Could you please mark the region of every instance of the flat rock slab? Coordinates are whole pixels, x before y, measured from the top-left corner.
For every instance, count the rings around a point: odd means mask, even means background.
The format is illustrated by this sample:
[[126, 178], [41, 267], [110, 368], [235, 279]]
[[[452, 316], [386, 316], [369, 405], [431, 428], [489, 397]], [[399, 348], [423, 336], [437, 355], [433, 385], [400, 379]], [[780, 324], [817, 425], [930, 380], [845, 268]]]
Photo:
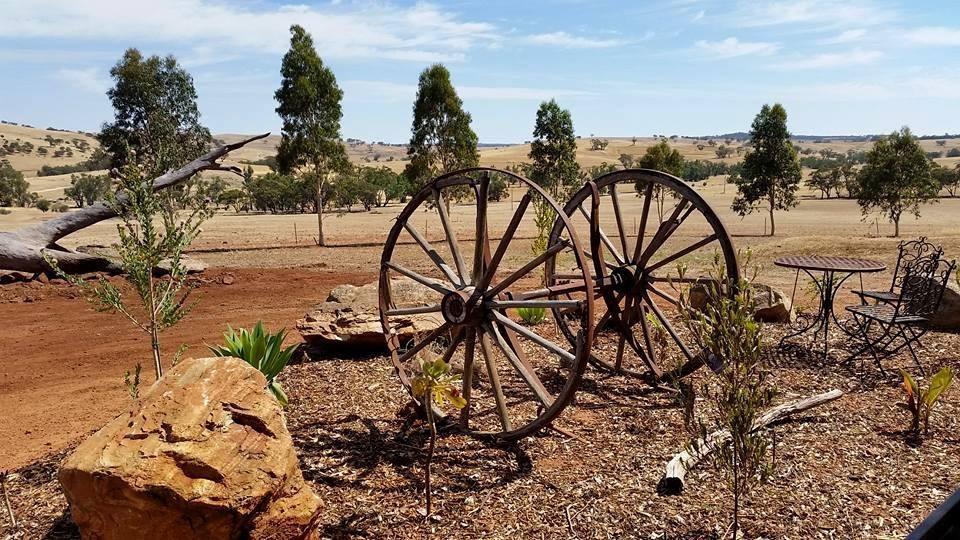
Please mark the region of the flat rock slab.
[[[363, 286], [343, 285], [334, 288], [323, 303], [316, 306], [301, 319], [297, 321], [297, 328], [309, 346], [344, 346], [368, 349], [386, 349], [379, 311], [378, 283], [374, 282]], [[440, 300], [439, 295], [428, 288], [407, 278], [391, 280], [392, 297], [396, 303], [408, 306], [437, 304]], [[392, 318], [401, 341], [431, 331], [444, 323], [440, 313], [427, 313]]]
[[126, 411], [82, 443], [63, 463], [58, 474], [74, 518], [84, 538], [103, 540], [173, 538], [178, 539], [293, 538], [315, 538], [313, 522], [321, 501], [303, 479], [296, 454], [279, 405], [267, 391], [264, 375], [236, 357], [189, 359], [175, 366]]

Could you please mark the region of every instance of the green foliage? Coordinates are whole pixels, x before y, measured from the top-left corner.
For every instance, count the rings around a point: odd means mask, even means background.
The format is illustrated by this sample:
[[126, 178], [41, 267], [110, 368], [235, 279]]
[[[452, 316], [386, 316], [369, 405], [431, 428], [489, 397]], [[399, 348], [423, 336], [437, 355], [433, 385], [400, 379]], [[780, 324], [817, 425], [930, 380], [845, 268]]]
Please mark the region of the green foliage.
[[94, 151], [92, 155], [89, 159], [73, 165], [64, 165], [58, 166], [44, 165], [37, 171], [37, 176], [47, 176], [69, 174], [80, 172], [87, 172], [108, 169], [111, 164], [111, 157], [104, 152], [103, 148], [98, 147]]
[[857, 197], [863, 216], [877, 210], [895, 224], [895, 236], [899, 236], [899, 222], [905, 212], [920, 217], [920, 205], [930, 202], [936, 198], [940, 187], [931, 173], [931, 165], [919, 143], [908, 128], [904, 128], [878, 140], [868, 154], [866, 163], [858, 174], [859, 187]]
[[542, 322], [546, 319], [546, 308], [540, 307], [523, 307], [517, 308], [517, 312], [521, 319], [528, 325], [536, 325]]
[[[541, 103], [537, 113], [529, 157], [532, 162], [529, 173], [531, 180], [543, 188], [556, 200], [566, 200], [579, 186], [579, 166], [576, 160], [576, 141], [571, 115], [569, 111], [560, 107], [554, 99]], [[535, 214], [534, 219], [538, 232], [532, 248], [537, 254], [545, 250], [547, 237], [553, 225], [555, 212], [550, 203], [541, 197], [534, 197], [533, 202]]]
[[276, 378], [289, 362], [297, 348], [297, 344], [284, 348], [283, 345], [286, 335], [284, 328], [275, 333], [268, 332], [263, 325], [262, 321], [258, 321], [250, 331], [241, 327], [238, 332], [228, 326], [228, 330], [224, 334], [225, 345], [207, 346], [215, 356], [225, 357], [230, 356], [240, 358], [265, 375], [267, 382], [267, 387], [282, 406], [287, 407], [288, 399]]
[[591, 138], [591, 150], [596, 151], [604, 151], [608, 147], [609, 143], [608, 139], [595, 138]]
[[64, 189], [64, 195], [73, 200], [77, 208], [81, 208], [87, 205], [92, 205], [98, 201], [104, 200], [108, 193], [111, 187], [111, 182], [107, 176], [95, 176], [82, 173], [79, 175], [71, 175], [71, 186]]
[[750, 145], [754, 149], [746, 155], [737, 183], [738, 193], [731, 208], [740, 215], [745, 215], [754, 211], [760, 201], [766, 201], [771, 224], [770, 235], [775, 235], [774, 211], [779, 210], [787, 211], [799, 203], [796, 194], [801, 178], [801, 168], [796, 151], [790, 141], [790, 134], [787, 128], [787, 113], [779, 103], [772, 106], [765, 104], [752, 123]]
[[715, 150], [715, 154], [718, 159], [724, 159], [730, 156], [735, 152], [734, 149], [724, 144], [720, 144]]
[[192, 78], [177, 62], [173, 55], [162, 58], [155, 56], [145, 57], [136, 49], [130, 48], [110, 71], [116, 85], [107, 92], [116, 114], [113, 123], [106, 123], [97, 137], [103, 147], [112, 157], [112, 167], [120, 168], [135, 162], [147, 178], [153, 178], [193, 160], [204, 153], [211, 141], [210, 131], [200, 124], [197, 97]]
[[[45, 260], [57, 274], [82, 290], [85, 297], [101, 311], [119, 312], [128, 318], [137, 328], [150, 335], [156, 379], [162, 375], [159, 334], [180, 321], [193, 307], [187, 303], [191, 288], [186, 286], [186, 270], [182, 262], [182, 255], [199, 233], [201, 223], [212, 214], [204, 205], [199, 204], [184, 217], [168, 207], [153, 189], [152, 181], [143, 177], [140, 169], [135, 164], [128, 164], [121, 173], [118, 194], [108, 193], [106, 204], [119, 215], [121, 223], [117, 225], [119, 243], [115, 245], [124, 279], [133, 290], [139, 303], [139, 310], [127, 300], [122, 290], [102, 275], [94, 284], [65, 273], [57, 266], [56, 261], [45, 253]], [[155, 272], [162, 262], [170, 269], [165, 278], [156, 277]]]
[[463, 109], [463, 104], [450, 80], [450, 72], [442, 64], [435, 64], [423, 70], [419, 77], [418, 90], [413, 109], [412, 134], [408, 150], [410, 161], [403, 174], [416, 186], [421, 186], [438, 174], [474, 166], [480, 161], [477, 149], [478, 138], [470, 127], [472, 116]]
[[[693, 309], [690, 303], [689, 288], [680, 292], [680, 310], [686, 326], [698, 348], [709, 355], [709, 363], [720, 366], [715, 389], [705, 388], [704, 394], [716, 407], [712, 419], [699, 419], [700, 441], [707, 441], [708, 434], [721, 429], [731, 433], [731, 439], [717, 446], [709, 456], [716, 468], [723, 473], [733, 497], [733, 537], [737, 538], [741, 502], [759, 482], [765, 481], [773, 467], [767, 460], [768, 442], [763, 434], [753, 430], [760, 413], [773, 402], [774, 390], [768, 380], [768, 371], [762, 355], [762, 327], [753, 317], [753, 296], [751, 281], [756, 276], [755, 269], [751, 279], [743, 279], [738, 283], [728, 283], [720, 255], [716, 252], [709, 280], [702, 282], [708, 294], [703, 309]], [[741, 255], [746, 274], [750, 274], [752, 256], [749, 251]], [[684, 278], [686, 270], [682, 265], [679, 270], [680, 279]]]
[[955, 157], [960, 157], [960, 148], [956, 147], [955, 147], [946, 152], [946, 157], [952, 158]]
[[246, 208], [249, 199], [247, 194], [244, 190], [233, 188], [224, 191], [217, 200], [218, 204], [230, 207], [236, 212], [238, 213]]
[[412, 380], [411, 387], [414, 397], [420, 401], [426, 413], [428, 423], [430, 430], [430, 440], [425, 471], [426, 517], [430, 518], [432, 503], [431, 470], [437, 432], [434, 407], [442, 408], [448, 404], [457, 409], [461, 409], [469, 404], [460, 393], [461, 382], [458, 377], [450, 373], [450, 366], [441, 358], [435, 357], [430, 353], [426, 352], [418, 356], [420, 370]]
[[960, 164], [958, 164], [952, 169], [935, 163], [931, 165], [931, 173], [933, 178], [940, 190], [946, 190], [950, 197], [956, 197], [957, 193], [960, 188]]
[[732, 167], [726, 163], [703, 160], [685, 160], [683, 164], [683, 172], [679, 176], [688, 182], [698, 182], [707, 180], [710, 176], [726, 175], [731, 173]]
[[43, 198], [38, 198], [34, 203], [34, 207], [43, 212], [48, 212], [51, 208], [52, 203], [50, 200]]
[[0, 162], [0, 206], [27, 206], [30, 201], [29, 188], [30, 184], [26, 181], [21, 173], [13, 168], [8, 161], [4, 160]]
[[914, 440], [919, 443], [929, 430], [929, 418], [933, 408], [943, 393], [951, 385], [954, 375], [953, 371], [949, 366], [945, 366], [931, 378], [929, 384], [926, 389], [921, 389], [915, 379], [905, 371], [901, 370], [903, 385], [906, 395], [906, 405], [911, 414], [911, 422], [910, 431]]
[[499, 201], [509, 196], [509, 187], [505, 177], [501, 174], [493, 174], [490, 179], [490, 183], [488, 189], [488, 201]]
[[684, 166], [685, 162], [683, 157], [677, 149], [673, 148], [665, 141], [662, 140], [656, 144], [647, 148], [643, 156], [637, 161], [637, 165], [641, 168], [657, 170], [677, 176], [682, 176], [684, 172]]

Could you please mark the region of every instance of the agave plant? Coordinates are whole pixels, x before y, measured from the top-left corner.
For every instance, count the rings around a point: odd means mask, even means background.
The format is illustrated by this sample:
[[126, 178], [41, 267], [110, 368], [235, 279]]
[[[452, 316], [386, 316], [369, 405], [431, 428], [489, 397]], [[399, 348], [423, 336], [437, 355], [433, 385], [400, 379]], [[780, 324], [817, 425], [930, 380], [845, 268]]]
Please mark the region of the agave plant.
[[241, 328], [236, 332], [230, 325], [224, 335], [225, 345], [207, 346], [215, 355], [223, 357], [230, 356], [242, 359], [265, 375], [267, 382], [267, 387], [273, 394], [281, 405], [285, 407], [288, 403], [288, 399], [276, 377], [284, 368], [290, 360], [297, 345], [292, 345], [284, 349], [283, 344], [286, 335], [285, 328], [275, 333], [268, 332], [264, 327], [262, 321], [258, 321], [251, 331]]
[[546, 318], [546, 309], [542, 307], [522, 307], [517, 309], [517, 313], [524, 322], [529, 325], [535, 325], [543, 322]]

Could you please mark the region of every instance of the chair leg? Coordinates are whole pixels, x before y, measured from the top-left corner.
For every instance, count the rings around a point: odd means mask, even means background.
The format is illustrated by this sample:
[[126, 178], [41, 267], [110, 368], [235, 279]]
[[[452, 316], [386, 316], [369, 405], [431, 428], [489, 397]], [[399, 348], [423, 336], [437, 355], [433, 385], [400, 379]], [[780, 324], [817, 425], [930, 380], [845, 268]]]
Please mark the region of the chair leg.
[[920, 345], [919, 340], [923, 334], [916, 334], [913, 329], [914, 328], [908, 326], [907, 328], [912, 336], [908, 337], [904, 332], [904, 337], [909, 351], [917, 367], [922, 375], [926, 376], [926, 373], [921, 362], [919, 360], [913, 346], [913, 343]]

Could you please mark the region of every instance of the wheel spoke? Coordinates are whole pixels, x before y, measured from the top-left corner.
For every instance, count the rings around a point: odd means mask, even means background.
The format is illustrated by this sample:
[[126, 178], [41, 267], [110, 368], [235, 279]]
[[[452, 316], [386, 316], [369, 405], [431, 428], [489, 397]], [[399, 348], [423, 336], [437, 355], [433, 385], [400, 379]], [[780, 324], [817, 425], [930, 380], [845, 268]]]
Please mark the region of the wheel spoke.
[[507, 250], [531, 200], [531, 193], [528, 191], [520, 201], [508, 226], [502, 236], [495, 252], [481, 280], [477, 285], [477, 291], [482, 292], [489, 285], [497, 271], [499, 265]]
[[439, 190], [434, 190], [435, 202], [447, 239], [448, 244], [452, 253], [462, 283], [467, 283], [465, 265], [461, 255], [458, 242], [455, 231], [452, 226], [449, 216], [447, 212], [445, 200]]
[[646, 289], [674, 305], [679, 305], [679, 300], [671, 295], [649, 284], [648, 284]]
[[640, 223], [636, 239], [634, 254], [632, 260], [635, 264], [639, 260], [642, 250], [647, 222], [651, 203], [653, 188], [653, 182], [648, 181], [644, 193], [644, 200]]
[[651, 338], [651, 334], [649, 328], [649, 324], [646, 317], [646, 310], [642, 304], [640, 304], [640, 321], [647, 353], [649, 353], [645, 356], [641, 355], [648, 367], [658, 379], [661, 375], [661, 372], [658, 366], [656, 352]]
[[646, 269], [647, 272], [651, 272], [664, 266], [718, 239], [720, 237], [715, 233], [678, 251], [652, 265], [648, 266]]
[[440, 282], [431, 278], [426, 277], [414, 271], [389, 261], [383, 264], [395, 271], [408, 277], [442, 294], [447, 294], [453, 292], [451, 288]]
[[450, 267], [431, 244], [423, 237], [419, 233], [408, 221], [403, 225], [408, 232], [426, 253], [434, 263], [444, 274], [451, 283], [463, 285], [464, 284], [459, 277]]
[[495, 342], [513, 366], [520, 374], [528, 386], [534, 393], [538, 399], [544, 406], [548, 408], [552, 405], [554, 400], [535, 373], [532, 366], [528, 363], [520, 359], [506, 342], [494, 324], [486, 323], [487, 330], [493, 337]]
[[532, 270], [570, 245], [565, 239], [561, 241], [552, 246], [522, 267], [514, 272], [494, 287], [486, 292], [486, 297], [494, 297], [507, 288], [519, 279], [525, 276]]
[[507, 410], [506, 401], [500, 381], [496, 363], [494, 359], [489, 337], [486, 332], [481, 332], [480, 336], [481, 347], [495, 399], [502, 429], [506, 432], [512, 431], [511, 424]]
[[[637, 265], [643, 267], [655, 253], [670, 237], [690, 214], [692, 212], [686, 212], [680, 219], [680, 214], [689, 203], [688, 199], [682, 199], [677, 205], [670, 217], [661, 224], [648, 247], [644, 251]], [[695, 208], [696, 207], [691, 207], [691, 211]]]
[[[613, 242], [608, 237], [599, 226], [599, 216], [597, 216], [597, 233], [604, 244], [619, 264], [625, 264], [625, 260], [618, 250], [614, 246]], [[593, 221], [581, 204], [578, 208], [589, 223]]]
[[618, 230], [623, 256], [625, 258], [628, 251], [626, 233], [616, 188], [616, 184], [611, 184], [609, 187], [611, 195], [611, 201], [612, 203]]
[[572, 363], [574, 362], [576, 357], [570, 352], [562, 348], [525, 327], [519, 324], [497, 311], [491, 312], [498, 322], [511, 329], [542, 347]]
[[569, 309], [580, 310], [583, 306], [582, 302], [577, 300], [491, 300], [485, 303], [488, 306], [495, 309], [522, 308], [546, 308]]
[[432, 331], [424, 338], [416, 343], [412, 348], [407, 350], [398, 360], [398, 364], [403, 364], [419, 352], [425, 347], [442, 335], [450, 330], [451, 324], [446, 322]]
[[461, 394], [467, 404], [461, 410], [461, 422], [464, 428], [468, 428], [470, 415], [472, 385], [474, 368], [473, 366], [476, 341], [476, 333], [473, 327], [466, 329], [464, 357], [463, 363], [462, 386]]
[[387, 316], [400, 316], [420, 314], [433, 313], [441, 311], [441, 305], [436, 305], [420, 306], [404, 308], [396, 308], [385, 311]]
[[484, 249], [487, 243], [487, 221], [488, 191], [490, 179], [489, 173], [485, 173], [481, 178], [476, 193], [477, 200], [476, 217], [476, 226], [473, 267], [473, 271], [471, 277], [471, 283], [476, 284], [484, 274]]
[[648, 295], [644, 295], [644, 299], [651, 310], [673, 339], [689, 361], [694, 361], [694, 356], [684, 343], [670, 322], [659, 308]]

